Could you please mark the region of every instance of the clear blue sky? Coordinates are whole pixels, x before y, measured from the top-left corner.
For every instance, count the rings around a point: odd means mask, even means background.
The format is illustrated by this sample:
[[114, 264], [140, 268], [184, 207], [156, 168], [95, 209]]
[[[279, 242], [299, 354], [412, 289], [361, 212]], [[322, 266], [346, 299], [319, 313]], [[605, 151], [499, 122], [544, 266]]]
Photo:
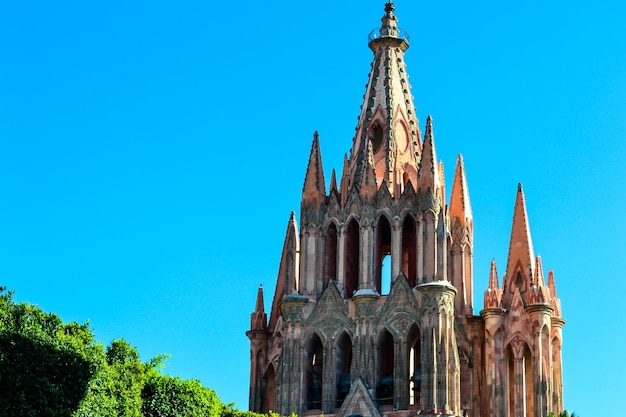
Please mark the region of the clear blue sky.
[[[24, 1], [0, 3], [0, 283], [16, 291], [16, 298], [59, 314], [64, 320], [89, 321], [101, 342], [123, 337], [138, 346], [144, 360], [160, 353], [172, 353], [166, 372], [186, 378], [198, 378], [226, 400], [247, 408], [249, 369], [247, 330], [258, 284], [264, 283], [267, 303], [271, 300], [289, 211], [297, 211], [313, 132], [319, 130], [327, 180], [333, 167], [341, 171], [343, 154], [349, 151], [372, 57], [366, 35], [381, 22], [384, 0], [292, 2], [116, 1]], [[445, 165], [449, 191], [457, 153], [464, 155], [475, 219], [475, 300], [479, 311], [492, 257], [503, 276], [517, 182], [524, 184], [535, 250], [542, 255], [544, 269], [554, 268], [566, 323], [564, 334], [565, 406], [587, 417], [623, 407], [613, 401], [623, 397], [625, 328], [626, 247], [626, 10], [622, 0], [495, 2], [397, 0], [396, 15], [411, 35], [411, 46], [405, 55], [421, 126], [429, 113], [433, 116], [437, 153]]]

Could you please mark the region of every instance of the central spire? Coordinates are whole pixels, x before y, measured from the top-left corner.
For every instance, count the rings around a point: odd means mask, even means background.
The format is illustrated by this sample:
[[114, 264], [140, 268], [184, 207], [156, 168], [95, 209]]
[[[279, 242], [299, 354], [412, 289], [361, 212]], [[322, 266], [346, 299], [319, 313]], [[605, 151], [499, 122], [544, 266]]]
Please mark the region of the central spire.
[[371, 143], [374, 169], [376, 176], [376, 186], [380, 188], [384, 182], [394, 197], [400, 195], [409, 181], [415, 186], [417, 182], [418, 161], [421, 153], [420, 134], [404, 60], [404, 52], [409, 48], [408, 33], [397, 26], [397, 19], [394, 13], [395, 5], [387, 1], [381, 27], [370, 32], [368, 39], [370, 48], [374, 54], [372, 65], [351, 151], [348, 176], [350, 187], [360, 184], [367, 153], [368, 143]]

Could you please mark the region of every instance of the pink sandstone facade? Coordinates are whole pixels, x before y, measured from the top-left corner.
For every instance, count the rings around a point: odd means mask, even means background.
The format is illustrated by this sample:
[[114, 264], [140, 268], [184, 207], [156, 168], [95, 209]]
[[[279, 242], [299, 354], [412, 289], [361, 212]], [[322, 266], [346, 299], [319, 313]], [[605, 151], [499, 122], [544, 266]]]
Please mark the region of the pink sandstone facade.
[[[540, 256], [535, 258], [522, 188], [518, 184], [506, 271], [500, 283], [493, 260], [482, 311], [475, 315], [473, 300], [473, 220], [462, 156], [458, 156], [449, 204], [446, 199], [443, 165], [436, 158], [432, 119], [428, 116], [423, 137], [419, 129], [403, 56], [409, 45], [406, 33], [397, 26], [393, 3], [388, 2], [380, 29], [371, 32], [369, 45], [374, 57], [350, 155], [345, 157], [342, 178], [337, 182], [334, 170], [327, 190], [322, 167], [319, 137], [315, 132], [303, 188], [299, 228], [293, 212], [288, 222], [272, 306], [268, 317], [264, 310], [263, 287], [259, 288], [248, 336], [251, 344], [250, 409], [257, 412], [275, 411], [283, 415], [370, 416], [424, 416], [545, 417], [549, 411], [558, 414], [563, 409], [561, 349], [563, 320], [552, 271], [545, 277]], [[388, 284], [383, 274], [392, 275]]]

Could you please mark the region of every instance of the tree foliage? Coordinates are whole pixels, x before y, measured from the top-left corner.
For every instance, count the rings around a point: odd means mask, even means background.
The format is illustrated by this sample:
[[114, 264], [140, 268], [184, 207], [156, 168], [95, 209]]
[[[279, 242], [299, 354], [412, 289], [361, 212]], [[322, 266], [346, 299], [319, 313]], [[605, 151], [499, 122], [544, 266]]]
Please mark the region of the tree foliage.
[[570, 413], [568, 410], [564, 410], [556, 416], [553, 412], [548, 413], [547, 417], [580, 417], [574, 412]]
[[[55, 314], [43, 312], [39, 307], [26, 303], [15, 303], [12, 292], [5, 292], [0, 286], [0, 417], [33, 417], [37, 416], [62, 417], [168, 417], [172, 416], [205, 417], [260, 417], [264, 415], [236, 410], [233, 404], [223, 404], [214, 391], [201, 385], [198, 380], [186, 380], [166, 375], [161, 372], [166, 355], [160, 355], [143, 364], [136, 348], [123, 339], [114, 340], [106, 348], [95, 340], [89, 323], [79, 324], [74, 322], [66, 324]], [[279, 417], [272, 413], [269, 417]]]

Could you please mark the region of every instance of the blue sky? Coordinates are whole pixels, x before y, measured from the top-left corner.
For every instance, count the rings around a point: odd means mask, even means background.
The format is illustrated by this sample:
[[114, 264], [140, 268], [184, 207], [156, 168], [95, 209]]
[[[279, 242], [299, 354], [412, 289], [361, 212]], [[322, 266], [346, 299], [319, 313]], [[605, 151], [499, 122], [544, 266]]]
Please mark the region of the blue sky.
[[[121, 336], [138, 346], [144, 360], [163, 352], [172, 354], [166, 372], [186, 378], [198, 378], [227, 401], [247, 408], [249, 371], [247, 329], [259, 282], [266, 287], [266, 301], [271, 300], [287, 221], [292, 210], [297, 212], [313, 132], [318, 129], [327, 180], [333, 167], [340, 172], [344, 153], [349, 151], [372, 57], [366, 41], [370, 30], [380, 25], [384, 1], [251, 2], [151, 1], [117, 2], [3, 2], [0, 11], [0, 283], [16, 291], [16, 298], [60, 314], [64, 320], [89, 321], [103, 344]], [[500, 276], [504, 273], [517, 182], [524, 184], [535, 251], [541, 254], [545, 270], [553, 267], [566, 321], [564, 332], [565, 406], [587, 417], [618, 406], [609, 399], [622, 398], [625, 335], [622, 297], [626, 290], [625, 244], [626, 220], [626, 11], [621, 1], [427, 2], [397, 0], [395, 13], [412, 38], [406, 59], [420, 124], [432, 114], [438, 155], [445, 165], [449, 192], [457, 153], [464, 155], [475, 220], [475, 299], [477, 315], [488, 280], [490, 259], [496, 259]]]

